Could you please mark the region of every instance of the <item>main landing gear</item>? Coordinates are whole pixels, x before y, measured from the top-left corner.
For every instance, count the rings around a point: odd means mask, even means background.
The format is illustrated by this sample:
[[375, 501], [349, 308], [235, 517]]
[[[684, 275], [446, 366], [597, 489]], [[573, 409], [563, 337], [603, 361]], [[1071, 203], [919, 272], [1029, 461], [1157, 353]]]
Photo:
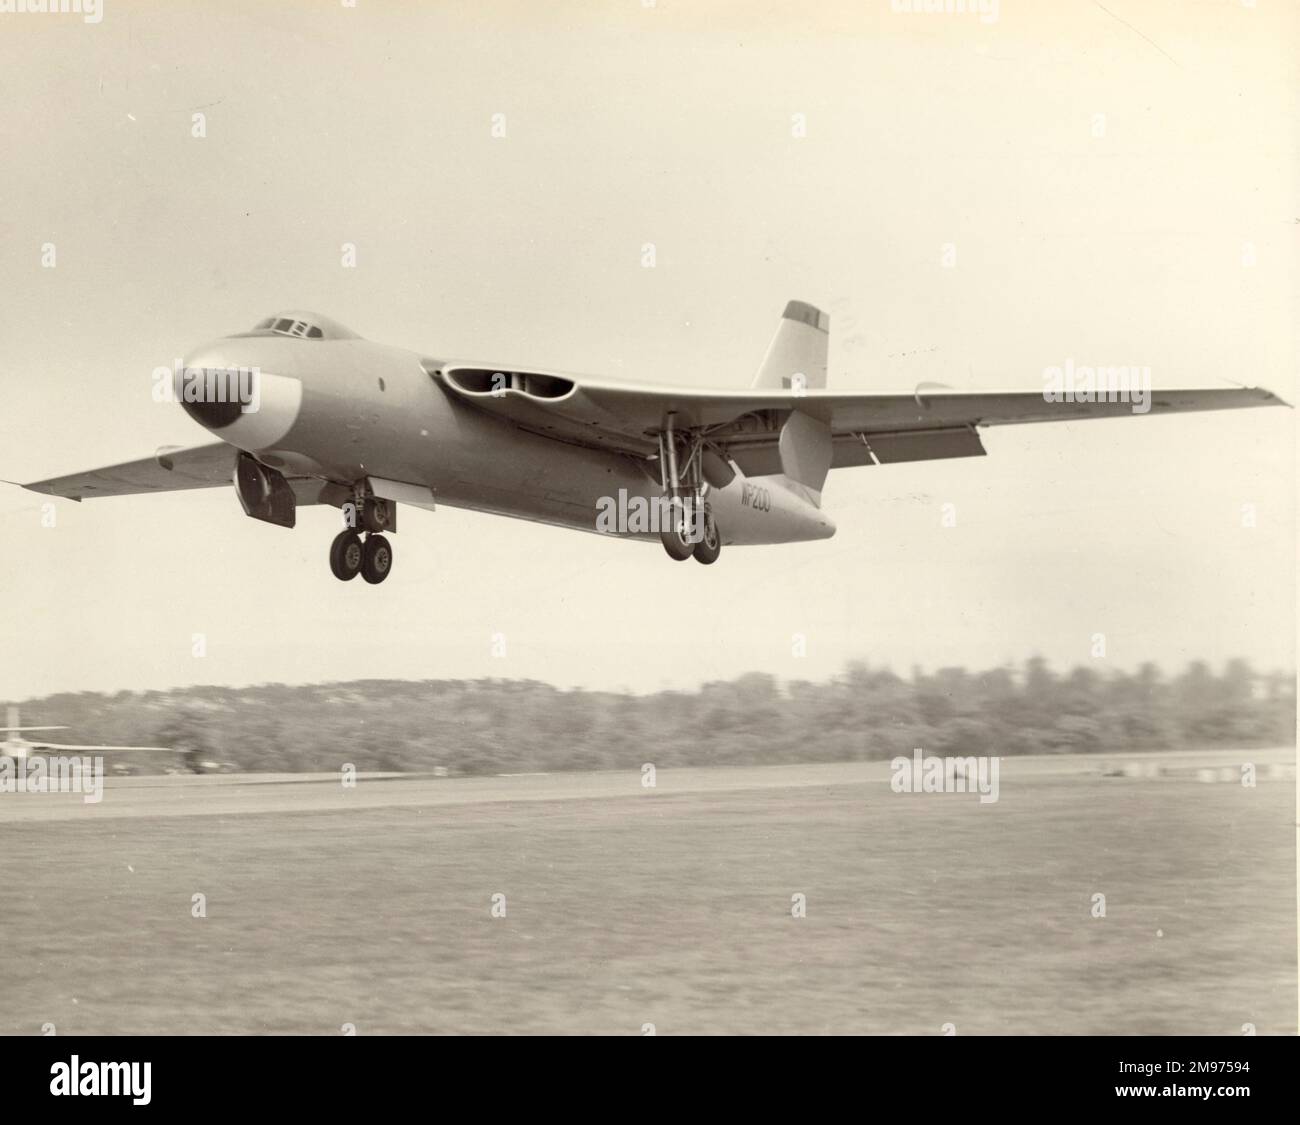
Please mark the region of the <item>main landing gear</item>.
[[682, 561], [693, 556], [701, 564], [710, 565], [718, 559], [721, 549], [721, 540], [716, 523], [707, 504], [703, 505], [702, 515], [697, 517], [683, 504], [669, 500], [664, 504], [668, 515], [660, 534], [661, 541], [669, 556], [676, 561]]
[[353, 510], [360, 512], [360, 521], [365, 538], [349, 526], [332, 540], [329, 552], [330, 568], [335, 577], [348, 582], [359, 574], [369, 584], [379, 584], [389, 576], [393, 561], [392, 545], [380, 531], [395, 528], [395, 515], [391, 502], [367, 498]]
[[710, 508], [704, 499], [706, 488], [704, 469], [705, 441], [701, 434], [691, 431], [677, 431], [674, 426], [674, 414], [667, 415], [665, 430], [659, 433], [659, 458], [663, 496], [660, 538], [667, 554], [677, 562], [693, 556], [701, 564], [710, 565], [718, 559], [721, 549], [721, 537]]

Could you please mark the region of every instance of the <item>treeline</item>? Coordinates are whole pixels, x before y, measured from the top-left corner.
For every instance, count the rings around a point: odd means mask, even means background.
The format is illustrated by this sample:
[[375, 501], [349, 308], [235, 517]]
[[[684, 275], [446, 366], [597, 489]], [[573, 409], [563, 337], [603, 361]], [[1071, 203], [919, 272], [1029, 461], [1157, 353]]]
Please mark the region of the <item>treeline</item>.
[[909, 678], [856, 662], [830, 682], [781, 681], [757, 672], [688, 692], [667, 691], [646, 695], [560, 689], [534, 681], [361, 681], [304, 686], [194, 687], [165, 692], [61, 694], [22, 704], [23, 724], [66, 723], [59, 742], [171, 745], [183, 756], [124, 754], [112, 759], [157, 769], [211, 762], [253, 771], [329, 771], [351, 762], [359, 770], [426, 771], [445, 767], [451, 774], [631, 768], [650, 761], [662, 766], [886, 759], [922, 747], [927, 753], [1003, 755], [1291, 745], [1295, 739], [1294, 678], [1284, 673], [1258, 674], [1242, 661], [1231, 661], [1217, 674], [1201, 662], [1168, 679], [1152, 664], [1131, 674], [1081, 667], [1058, 675], [1040, 658], [1016, 668], [915, 670]]

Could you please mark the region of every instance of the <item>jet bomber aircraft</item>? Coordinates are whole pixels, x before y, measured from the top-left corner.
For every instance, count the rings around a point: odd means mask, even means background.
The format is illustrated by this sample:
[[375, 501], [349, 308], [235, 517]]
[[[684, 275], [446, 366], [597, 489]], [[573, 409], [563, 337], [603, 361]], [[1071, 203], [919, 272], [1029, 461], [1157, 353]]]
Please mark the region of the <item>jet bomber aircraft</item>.
[[174, 371], [169, 394], [219, 440], [195, 448], [163, 447], [151, 457], [24, 485], [33, 491], [76, 500], [231, 485], [248, 517], [292, 529], [299, 505], [329, 504], [343, 510], [345, 526], [330, 545], [329, 563], [336, 578], [380, 583], [391, 573], [397, 504], [432, 509], [439, 504], [661, 543], [671, 559], [714, 563], [724, 546], [777, 544], [830, 538], [836, 529], [821, 503], [829, 470], [985, 455], [980, 426], [1276, 405], [1284, 402], [1263, 388], [1153, 390], [1138, 411], [1129, 395], [1110, 389], [1063, 397], [1042, 391], [965, 392], [923, 385], [913, 393], [836, 392], [826, 389], [829, 317], [809, 303], [790, 301], [751, 387], [707, 389], [620, 382], [528, 368], [436, 359], [362, 338], [333, 320], [307, 312], [284, 312], [196, 350]]

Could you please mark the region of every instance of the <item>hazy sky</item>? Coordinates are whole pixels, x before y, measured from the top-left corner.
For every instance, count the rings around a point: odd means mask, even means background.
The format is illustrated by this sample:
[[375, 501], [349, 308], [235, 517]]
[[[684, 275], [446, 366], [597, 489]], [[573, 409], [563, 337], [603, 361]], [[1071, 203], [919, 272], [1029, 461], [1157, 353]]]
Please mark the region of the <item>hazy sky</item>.
[[[1149, 365], [1156, 386], [1262, 384], [1296, 401], [1298, 10], [1288, 2], [1216, 0], [1005, 0], [997, 16], [895, 13], [888, 0], [768, 2], [405, 3], [106, 3], [99, 25], [72, 15], [0, 14], [0, 477], [29, 481], [211, 439], [176, 407], [150, 401], [152, 368], [286, 306], [323, 311], [368, 337], [437, 355], [540, 365], [630, 379], [733, 387], [747, 385], [788, 298], [808, 300], [831, 313], [831, 387], [908, 391], [918, 382], [1040, 390], [1044, 368], [1066, 362]], [[57, 505], [57, 527], [41, 527], [41, 497], [0, 485], [0, 697], [211, 682], [493, 675], [642, 690], [764, 669], [785, 677], [825, 678], [853, 658], [895, 666], [988, 665], [1040, 653], [1061, 667], [1246, 656], [1262, 667], [1293, 666], [1295, 630], [1295, 412], [1273, 410], [986, 430], [987, 459], [837, 471], [824, 494], [840, 533], [827, 543], [727, 549], [716, 567], [672, 563], [660, 549], [454, 510], [402, 512], [393, 576], [380, 588], [336, 582], [325, 563], [338, 512], [304, 508], [292, 533], [244, 518], [232, 489]], [[357, 268], [341, 267], [341, 244], [357, 245]], [[957, 527], [941, 527], [941, 504], [955, 504]], [[1090, 656], [1095, 633], [1106, 634], [1106, 659]], [[792, 635], [806, 635], [807, 657], [792, 657]]]

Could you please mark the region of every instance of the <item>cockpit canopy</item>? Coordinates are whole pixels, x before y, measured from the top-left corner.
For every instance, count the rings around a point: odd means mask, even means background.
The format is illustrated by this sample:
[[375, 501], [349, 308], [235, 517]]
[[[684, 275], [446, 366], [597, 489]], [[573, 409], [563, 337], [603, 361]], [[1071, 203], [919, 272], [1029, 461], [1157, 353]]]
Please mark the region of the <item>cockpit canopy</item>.
[[240, 334], [250, 336], [279, 335], [297, 338], [317, 340], [358, 339], [358, 335], [337, 322], [315, 313], [299, 311], [285, 311], [259, 321], [250, 332]]

